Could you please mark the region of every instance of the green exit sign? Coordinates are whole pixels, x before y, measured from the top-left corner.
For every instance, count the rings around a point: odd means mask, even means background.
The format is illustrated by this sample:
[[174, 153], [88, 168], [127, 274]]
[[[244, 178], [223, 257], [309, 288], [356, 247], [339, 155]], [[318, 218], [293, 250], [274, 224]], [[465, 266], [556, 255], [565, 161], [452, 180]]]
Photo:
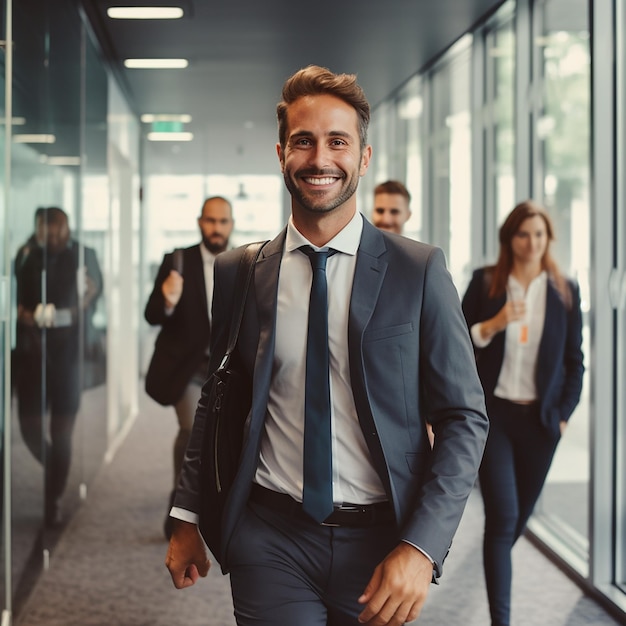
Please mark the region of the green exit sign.
[[183, 123], [179, 121], [157, 121], [152, 123], [152, 131], [155, 132], [166, 133], [183, 132]]

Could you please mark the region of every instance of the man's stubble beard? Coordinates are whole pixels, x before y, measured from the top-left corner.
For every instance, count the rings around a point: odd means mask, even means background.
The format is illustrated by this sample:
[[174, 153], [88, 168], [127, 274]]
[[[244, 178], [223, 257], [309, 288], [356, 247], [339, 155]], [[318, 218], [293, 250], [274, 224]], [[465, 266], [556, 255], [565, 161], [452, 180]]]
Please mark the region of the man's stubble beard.
[[211, 240], [203, 237], [203, 242], [208, 251], [215, 255], [225, 251], [228, 246], [228, 239], [223, 240], [223, 243], [216, 244], [211, 242]]
[[287, 171], [283, 171], [283, 176], [286, 187], [293, 199], [304, 209], [309, 212], [319, 214], [328, 213], [348, 201], [356, 192], [359, 180], [358, 176], [349, 182], [348, 186], [341, 190], [339, 194], [330, 200], [329, 203], [322, 206], [316, 203], [312, 203], [309, 198], [302, 191], [291, 177]]

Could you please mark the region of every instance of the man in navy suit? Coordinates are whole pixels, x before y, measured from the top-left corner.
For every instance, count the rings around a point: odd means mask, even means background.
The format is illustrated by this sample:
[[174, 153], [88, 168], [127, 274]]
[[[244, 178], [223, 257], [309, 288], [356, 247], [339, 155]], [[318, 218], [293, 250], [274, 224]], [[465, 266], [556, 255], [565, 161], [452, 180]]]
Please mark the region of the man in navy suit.
[[[431, 581], [441, 575], [442, 566], [475, 480], [489, 426], [468, 332], [441, 250], [376, 229], [358, 212], [355, 191], [370, 162], [371, 148], [367, 143], [369, 105], [354, 75], [339, 75], [312, 65], [288, 78], [277, 110], [279, 126], [278, 158], [291, 201], [291, 216], [285, 229], [264, 247], [255, 266], [239, 336], [238, 355], [251, 380], [252, 404], [246, 425], [240, 465], [224, 509], [218, 559], [224, 572], [230, 572], [236, 620], [240, 626], [328, 626], [402, 624], [419, 616]], [[309, 404], [307, 354], [309, 295], [314, 272], [308, 256], [327, 252], [330, 418], [331, 494], [330, 512], [321, 520], [310, 512], [308, 455], [312, 441], [307, 414]], [[177, 517], [166, 560], [175, 587], [185, 588], [207, 573], [210, 564], [198, 528], [200, 506], [199, 483], [213, 457], [202, 443], [208, 417], [206, 387], [201, 398], [171, 514]], [[222, 254], [216, 259], [211, 369], [217, 366], [227, 339], [237, 267], [242, 248]], [[433, 424], [436, 445], [430, 449], [425, 419]]]
[[[224, 198], [216, 196], [205, 200], [198, 223], [202, 239], [201, 243], [165, 255], [156, 277], [153, 289], [145, 308], [145, 318], [150, 324], [161, 326], [146, 377], [146, 390], [158, 403], [174, 406], [179, 426], [174, 443], [174, 487], [177, 483], [202, 386], [207, 374], [210, 334], [210, 316], [213, 285], [213, 267], [216, 256], [227, 248], [234, 223], [231, 203]], [[171, 518], [167, 514], [164, 528], [167, 539], [171, 533]]]

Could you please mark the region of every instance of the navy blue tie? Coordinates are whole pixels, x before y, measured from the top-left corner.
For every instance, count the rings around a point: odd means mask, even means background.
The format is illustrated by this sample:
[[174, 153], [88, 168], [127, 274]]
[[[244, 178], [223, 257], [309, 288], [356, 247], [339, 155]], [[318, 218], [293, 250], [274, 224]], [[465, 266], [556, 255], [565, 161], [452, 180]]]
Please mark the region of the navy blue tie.
[[311, 246], [304, 246], [299, 249], [310, 258], [313, 273], [310, 297], [308, 323], [306, 366], [303, 478], [303, 510], [319, 524], [333, 512], [332, 476], [331, 419], [329, 372], [328, 317], [326, 270], [327, 258], [337, 250], [324, 250], [317, 253]]

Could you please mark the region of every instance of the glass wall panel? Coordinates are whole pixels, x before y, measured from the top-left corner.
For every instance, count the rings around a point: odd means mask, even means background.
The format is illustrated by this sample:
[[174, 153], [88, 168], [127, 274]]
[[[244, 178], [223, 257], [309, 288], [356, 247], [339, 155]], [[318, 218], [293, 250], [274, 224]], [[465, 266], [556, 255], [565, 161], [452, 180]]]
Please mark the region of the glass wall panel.
[[394, 176], [393, 169], [392, 146], [394, 139], [392, 133], [395, 111], [392, 101], [386, 101], [378, 106], [372, 113], [372, 117], [369, 129], [368, 141], [372, 147], [372, 158], [367, 173], [361, 178], [357, 192], [359, 210], [370, 220], [373, 207], [373, 191], [376, 185]]
[[[42, 441], [48, 438], [49, 419], [46, 413], [48, 372], [46, 366], [49, 335], [58, 330], [48, 332], [54, 318], [53, 307], [48, 307], [47, 254], [47, 220], [37, 217], [37, 209], [51, 206], [76, 208], [72, 169], [50, 165], [49, 157], [68, 155], [63, 149], [66, 141], [76, 156], [78, 145], [60, 111], [51, 106], [52, 74], [60, 60], [55, 42], [51, 41], [51, 3], [26, 2], [14, 3], [13, 116], [22, 122], [13, 128], [9, 215], [10, 244], [13, 263], [13, 317], [16, 321], [12, 377], [14, 385], [11, 450], [12, 482], [12, 578], [16, 612], [41, 569], [44, 543], [45, 476], [44, 469], [49, 457]], [[66, 114], [78, 116], [78, 91], [72, 102], [72, 92], [65, 81], [71, 80], [70, 68], [64, 83]], [[70, 354], [76, 348], [68, 343], [67, 349]], [[59, 234], [55, 224], [55, 233], [49, 233], [53, 238]], [[73, 38], [68, 32], [68, 46]]]
[[432, 75], [431, 127], [429, 140], [431, 165], [431, 198], [429, 204], [432, 211], [432, 243], [443, 248], [448, 260], [448, 266], [459, 292], [463, 292], [471, 275], [471, 200], [472, 196], [471, 173], [470, 53], [471, 36], [458, 43], [444, 64], [435, 69]]
[[[105, 286], [107, 313], [107, 445], [115, 445], [118, 436], [123, 436], [124, 428], [137, 413], [139, 358], [138, 342], [140, 317], [142, 312], [140, 300], [140, 196], [139, 173], [139, 123], [137, 117], [130, 109], [123, 93], [115, 81], [110, 76], [108, 81], [107, 146], [109, 213], [107, 246], [105, 259], [107, 280]], [[134, 315], [128, 315], [129, 309]]]
[[94, 45], [84, 28], [81, 43], [81, 86], [80, 207], [77, 222], [77, 237], [80, 244], [79, 256], [82, 286], [82, 343], [80, 351], [82, 399], [74, 435], [76, 452], [73, 491], [79, 498], [85, 496], [87, 486], [102, 462], [107, 444], [106, 429], [107, 317], [105, 290], [106, 270], [106, 253], [109, 243], [109, 198], [107, 160], [107, 120], [108, 78]]
[[12, 527], [12, 581], [13, 611], [16, 616], [41, 570], [46, 565], [61, 532], [79, 504], [87, 482], [101, 462], [106, 444], [104, 399], [104, 331], [106, 324], [101, 266], [104, 234], [109, 227], [103, 216], [108, 200], [102, 181], [106, 176], [106, 74], [81, 22], [73, 0], [23, 1], [15, 4], [13, 12], [14, 52], [13, 75], [13, 137], [11, 149], [11, 173], [7, 214], [9, 251], [11, 262], [11, 312], [16, 325], [11, 329], [13, 400], [11, 408]]
[[515, 56], [515, 38], [514, 23], [512, 19], [488, 33], [486, 40], [487, 66], [486, 70], [487, 90], [487, 109], [490, 113], [487, 123], [492, 126], [487, 134], [488, 138], [486, 170], [487, 180], [487, 194], [494, 206], [498, 225], [502, 223], [515, 204], [514, 142]]
[[[542, 97], [534, 128], [536, 140], [537, 198], [548, 210], [554, 222], [556, 233], [553, 252], [562, 270], [580, 283], [584, 320], [583, 349], [588, 361], [589, 349], [589, 279], [590, 257], [589, 247], [590, 185], [590, 59], [587, 2], [583, 0], [550, 0], [540, 5], [538, 17], [539, 30], [534, 43], [542, 74], [539, 80]], [[557, 450], [535, 517], [544, 527], [553, 529], [555, 536], [585, 564], [588, 557], [589, 427], [589, 375], [584, 380], [582, 397]]]
[[422, 231], [423, 225], [423, 155], [423, 104], [420, 78], [415, 76], [399, 91], [396, 112], [397, 120], [398, 170], [400, 174], [400, 180], [405, 184], [411, 195], [411, 217], [404, 226], [404, 235], [419, 240], [424, 240], [425, 235]]
[[373, 159], [368, 173], [369, 177], [368, 182], [372, 189], [377, 184], [391, 177], [392, 175], [392, 154], [391, 150], [393, 121], [394, 112], [392, 102], [388, 101], [380, 105], [376, 110], [375, 122], [370, 130], [369, 140], [373, 150]]

